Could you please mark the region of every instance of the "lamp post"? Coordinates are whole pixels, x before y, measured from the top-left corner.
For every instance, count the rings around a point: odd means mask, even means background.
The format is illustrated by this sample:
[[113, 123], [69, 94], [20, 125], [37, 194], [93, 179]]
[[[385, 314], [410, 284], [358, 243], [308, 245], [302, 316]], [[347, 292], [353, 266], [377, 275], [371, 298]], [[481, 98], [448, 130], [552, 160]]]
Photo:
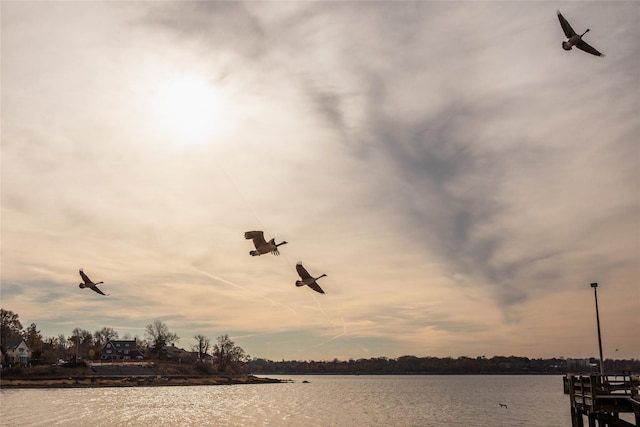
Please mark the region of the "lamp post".
[[590, 285], [594, 290], [595, 303], [596, 313], [597, 326], [598, 338], [599, 349], [600, 363], [600, 375], [604, 375], [603, 358], [602, 346], [600, 326], [599, 317], [598, 307], [597, 292], [598, 283], [591, 283]]

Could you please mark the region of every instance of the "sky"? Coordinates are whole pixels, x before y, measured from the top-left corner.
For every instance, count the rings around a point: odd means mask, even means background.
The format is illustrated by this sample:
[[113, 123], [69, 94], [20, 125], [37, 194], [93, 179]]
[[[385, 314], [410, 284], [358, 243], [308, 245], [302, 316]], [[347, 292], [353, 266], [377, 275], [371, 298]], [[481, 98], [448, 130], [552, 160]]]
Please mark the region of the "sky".
[[[1, 2], [1, 306], [18, 314], [24, 327], [34, 322], [44, 336], [70, 335], [75, 327], [92, 332], [110, 326], [123, 336], [145, 338], [145, 326], [159, 319], [181, 338], [176, 345], [190, 349], [199, 333], [213, 340], [226, 333], [251, 356], [277, 360], [321, 360], [403, 356], [458, 356], [598, 357], [593, 281], [597, 283], [604, 358], [640, 358], [640, 16], [639, 2]], [[558, 9], [578, 33], [591, 29], [584, 39], [607, 56], [596, 57], [576, 49], [563, 51]], [[267, 239], [286, 240], [279, 255], [248, 256], [253, 247], [243, 232], [263, 229]], [[295, 285], [299, 260], [315, 276], [326, 295]], [[109, 296], [78, 288], [81, 267]]]

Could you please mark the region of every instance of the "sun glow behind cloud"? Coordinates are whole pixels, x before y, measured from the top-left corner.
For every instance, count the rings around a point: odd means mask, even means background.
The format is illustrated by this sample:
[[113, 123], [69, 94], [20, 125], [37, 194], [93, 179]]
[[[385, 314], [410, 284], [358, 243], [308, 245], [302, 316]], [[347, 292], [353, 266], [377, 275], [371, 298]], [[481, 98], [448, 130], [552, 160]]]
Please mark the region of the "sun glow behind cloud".
[[223, 92], [210, 83], [206, 78], [196, 74], [176, 74], [176, 75], [160, 78], [155, 81], [151, 90], [152, 96], [148, 101], [152, 102], [153, 124], [156, 131], [177, 145], [186, 145], [197, 144], [220, 137], [228, 127], [228, 117], [224, 117], [228, 101], [224, 99]]

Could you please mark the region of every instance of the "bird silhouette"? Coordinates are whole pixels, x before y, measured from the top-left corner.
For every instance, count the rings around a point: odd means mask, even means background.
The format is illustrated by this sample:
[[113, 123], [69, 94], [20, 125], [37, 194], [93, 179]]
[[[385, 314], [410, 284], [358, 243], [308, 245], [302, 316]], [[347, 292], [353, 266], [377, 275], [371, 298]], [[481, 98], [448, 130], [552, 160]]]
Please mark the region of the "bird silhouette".
[[107, 295], [102, 292], [97, 286], [99, 284], [105, 283], [102, 281], [96, 283], [92, 282], [89, 278], [83, 271], [84, 270], [80, 268], [79, 273], [84, 283], [80, 283], [79, 286], [82, 289], [87, 287], [91, 289], [99, 294], [103, 295]]
[[606, 56], [597, 50], [581, 39], [585, 34], [591, 30], [589, 28], [583, 33], [579, 35], [573, 29], [566, 19], [562, 15], [558, 9], [557, 15], [564, 33], [568, 40], [562, 42], [562, 46], [564, 50], [571, 50], [573, 46], [577, 47], [579, 49], [596, 56], [602, 57]]
[[252, 239], [254, 245], [256, 249], [249, 252], [251, 256], [259, 256], [267, 253], [271, 253], [277, 257], [280, 253], [277, 247], [288, 243], [286, 241], [276, 244], [274, 239], [272, 239], [268, 242], [265, 240], [263, 231], [249, 231], [244, 233], [245, 239]]
[[505, 407], [503, 408], [508, 409], [507, 405], [502, 403], [499, 403], [500, 408], [501, 407]]
[[325, 293], [322, 288], [318, 285], [316, 281], [321, 278], [327, 276], [326, 273], [314, 278], [308, 272], [303, 266], [301, 262], [297, 262], [296, 269], [299, 275], [302, 280], [296, 280], [296, 286], [300, 287], [306, 285], [317, 292], [323, 294]]

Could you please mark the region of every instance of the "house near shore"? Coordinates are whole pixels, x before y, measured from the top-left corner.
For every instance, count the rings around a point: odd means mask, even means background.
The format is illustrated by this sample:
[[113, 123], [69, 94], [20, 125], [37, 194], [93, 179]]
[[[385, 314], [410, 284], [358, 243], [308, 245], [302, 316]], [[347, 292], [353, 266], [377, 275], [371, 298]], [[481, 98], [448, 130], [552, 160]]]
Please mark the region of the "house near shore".
[[100, 358], [103, 360], [140, 360], [144, 359], [144, 355], [137, 347], [137, 340], [107, 340], [100, 350]]
[[192, 363], [196, 361], [198, 357], [197, 354], [175, 346], [175, 344], [171, 344], [164, 347], [163, 349], [164, 357], [169, 360], [173, 361], [177, 361], [181, 363]]
[[22, 338], [12, 338], [7, 340], [6, 345], [6, 354], [7, 360], [10, 365], [15, 364], [26, 365], [30, 362], [32, 354], [32, 350], [25, 340]]

